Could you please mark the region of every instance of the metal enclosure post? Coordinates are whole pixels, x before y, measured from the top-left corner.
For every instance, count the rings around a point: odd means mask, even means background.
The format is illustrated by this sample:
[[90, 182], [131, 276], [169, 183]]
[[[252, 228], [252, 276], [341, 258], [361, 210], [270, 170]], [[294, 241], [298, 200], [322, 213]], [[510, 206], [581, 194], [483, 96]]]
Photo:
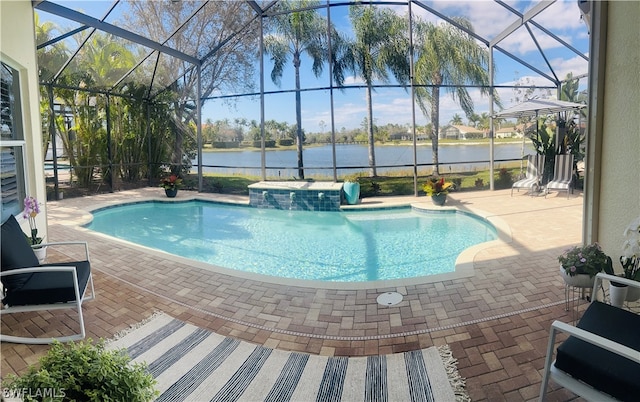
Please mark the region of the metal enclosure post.
[[490, 140], [489, 155], [490, 162], [489, 177], [490, 190], [494, 190], [494, 158], [495, 160], [494, 149], [495, 144], [494, 137], [494, 86], [493, 88], [494, 82], [493, 55], [493, 46], [490, 45], [489, 50], [489, 88], [490, 92], [489, 97], [490, 102], [489, 107], [490, 124], [489, 131]]
[[[114, 174], [113, 170], [112, 157], [111, 130], [110, 107], [110, 98], [108, 94], [106, 96], [106, 113], [107, 147], [108, 170], [109, 172], [109, 182], [110, 192], [113, 192], [113, 174]], [[97, 108], [97, 101], [96, 106]]]
[[409, 57], [410, 65], [410, 84], [412, 107], [411, 105], [412, 117], [412, 126], [413, 148], [413, 165], [414, 187], [414, 196], [418, 197], [418, 183], [417, 160], [417, 149], [416, 126], [415, 99], [414, 76], [414, 52], [413, 33], [412, 10], [412, 1], [409, 1], [408, 6], [409, 30], [409, 38], [410, 44], [409, 49], [410, 53]]
[[337, 160], [335, 142], [335, 122], [334, 109], [333, 86], [332, 46], [331, 35], [331, 10], [330, 1], [327, 0], [327, 24], [328, 46], [329, 79], [330, 83], [329, 89], [330, 93], [330, 105], [331, 127], [332, 162], [333, 181], [337, 183]]
[[266, 182], [266, 165], [265, 142], [265, 137], [264, 124], [265, 120], [264, 111], [264, 45], [264, 15], [262, 15], [260, 19], [260, 47], [259, 51], [260, 61], [260, 122], [261, 144], [261, 168], [262, 180]]
[[59, 178], [58, 174], [57, 151], [56, 138], [55, 121], [55, 117], [53, 89], [52, 85], [47, 85], [47, 90], [49, 105], [49, 135], [51, 136], [52, 152], [53, 163], [54, 181], [54, 199], [59, 201]]
[[202, 98], [201, 79], [201, 65], [199, 64], [195, 67], [197, 67], [197, 102], [196, 107], [197, 121], [196, 132], [197, 136], [198, 156], [197, 160], [198, 162], [198, 191], [201, 192], [203, 191], [203, 166], [202, 168], [203, 160], [202, 154], [203, 150], [202, 127], [201, 102], [202, 103], [201, 96]]
[[148, 160], [148, 170], [147, 174], [148, 180], [148, 185], [151, 186], [152, 172], [153, 169], [152, 164], [152, 153], [151, 151], [152, 145], [150, 129], [151, 122], [150, 115], [151, 111], [150, 110], [150, 102], [147, 100], [145, 100], [147, 121], [146, 127]]

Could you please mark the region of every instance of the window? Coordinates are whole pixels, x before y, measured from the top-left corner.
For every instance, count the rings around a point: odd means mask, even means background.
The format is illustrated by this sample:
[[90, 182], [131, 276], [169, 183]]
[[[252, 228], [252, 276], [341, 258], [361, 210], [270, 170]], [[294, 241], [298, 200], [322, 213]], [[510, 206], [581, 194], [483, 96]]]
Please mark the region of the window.
[[1, 218], [3, 222], [10, 214], [19, 215], [22, 210], [22, 201], [26, 195], [25, 188], [25, 167], [24, 160], [25, 142], [22, 127], [22, 115], [20, 107], [20, 88], [18, 71], [4, 63], [1, 64], [0, 83], [0, 203]]

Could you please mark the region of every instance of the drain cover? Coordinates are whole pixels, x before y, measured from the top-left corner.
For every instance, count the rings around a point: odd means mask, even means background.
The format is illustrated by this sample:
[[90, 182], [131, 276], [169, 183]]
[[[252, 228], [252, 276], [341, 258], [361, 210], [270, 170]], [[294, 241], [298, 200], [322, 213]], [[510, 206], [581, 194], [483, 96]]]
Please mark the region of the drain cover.
[[380, 294], [377, 298], [378, 305], [379, 304], [385, 306], [390, 306], [395, 305], [399, 303], [403, 300], [403, 296], [399, 293], [395, 292], [385, 292], [387, 293]]

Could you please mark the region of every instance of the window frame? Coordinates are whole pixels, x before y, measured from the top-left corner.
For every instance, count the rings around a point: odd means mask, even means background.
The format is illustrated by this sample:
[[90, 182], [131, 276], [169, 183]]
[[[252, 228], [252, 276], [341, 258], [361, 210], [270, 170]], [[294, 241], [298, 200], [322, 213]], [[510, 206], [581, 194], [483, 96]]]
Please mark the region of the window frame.
[[[3, 113], [0, 117], [0, 130], [8, 128], [10, 132], [10, 138], [0, 132], [0, 216], [3, 222], [11, 215], [18, 216], [23, 212], [23, 201], [27, 193], [28, 175], [27, 162], [28, 156], [24, 128], [24, 114], [22, 110], [23, 89], [20, 69], [2, 59], [0, 66], [0, 109]], [[12, 167], [13, 172], [7, 173], [4, 165]], [[7, 201], [7, 189], [11, 190], [11, 195]], [[8, 78], [7, 73], [11, 74], [11, 82], [7, 84]], [[10, 112], [5, 112], [8, 107]], [[11, 180], [14, 176], [16, 181]], [[12, 194], [15, 188], [15, 195]]]

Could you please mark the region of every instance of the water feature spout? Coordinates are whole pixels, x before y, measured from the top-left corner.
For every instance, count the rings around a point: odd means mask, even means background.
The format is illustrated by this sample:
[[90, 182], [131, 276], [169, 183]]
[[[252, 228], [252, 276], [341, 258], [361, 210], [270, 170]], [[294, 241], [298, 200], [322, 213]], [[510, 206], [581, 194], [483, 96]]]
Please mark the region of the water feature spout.
[[326, 195], [322, 192], [319, 192], [318, 195], [318, 199], [320, 200], [324, 200], [325, 196]]
[[262, 192], [262, 196], [265, 201], [267, 199], [269, 194], [268, 195], [268, 190], [267, 192], [266, 190]]
[[289, 196], [290, 198], [290, 202], [289, 209], [292, 210], [295, 202], [296, 197], [296, 193], [292, 191]]

